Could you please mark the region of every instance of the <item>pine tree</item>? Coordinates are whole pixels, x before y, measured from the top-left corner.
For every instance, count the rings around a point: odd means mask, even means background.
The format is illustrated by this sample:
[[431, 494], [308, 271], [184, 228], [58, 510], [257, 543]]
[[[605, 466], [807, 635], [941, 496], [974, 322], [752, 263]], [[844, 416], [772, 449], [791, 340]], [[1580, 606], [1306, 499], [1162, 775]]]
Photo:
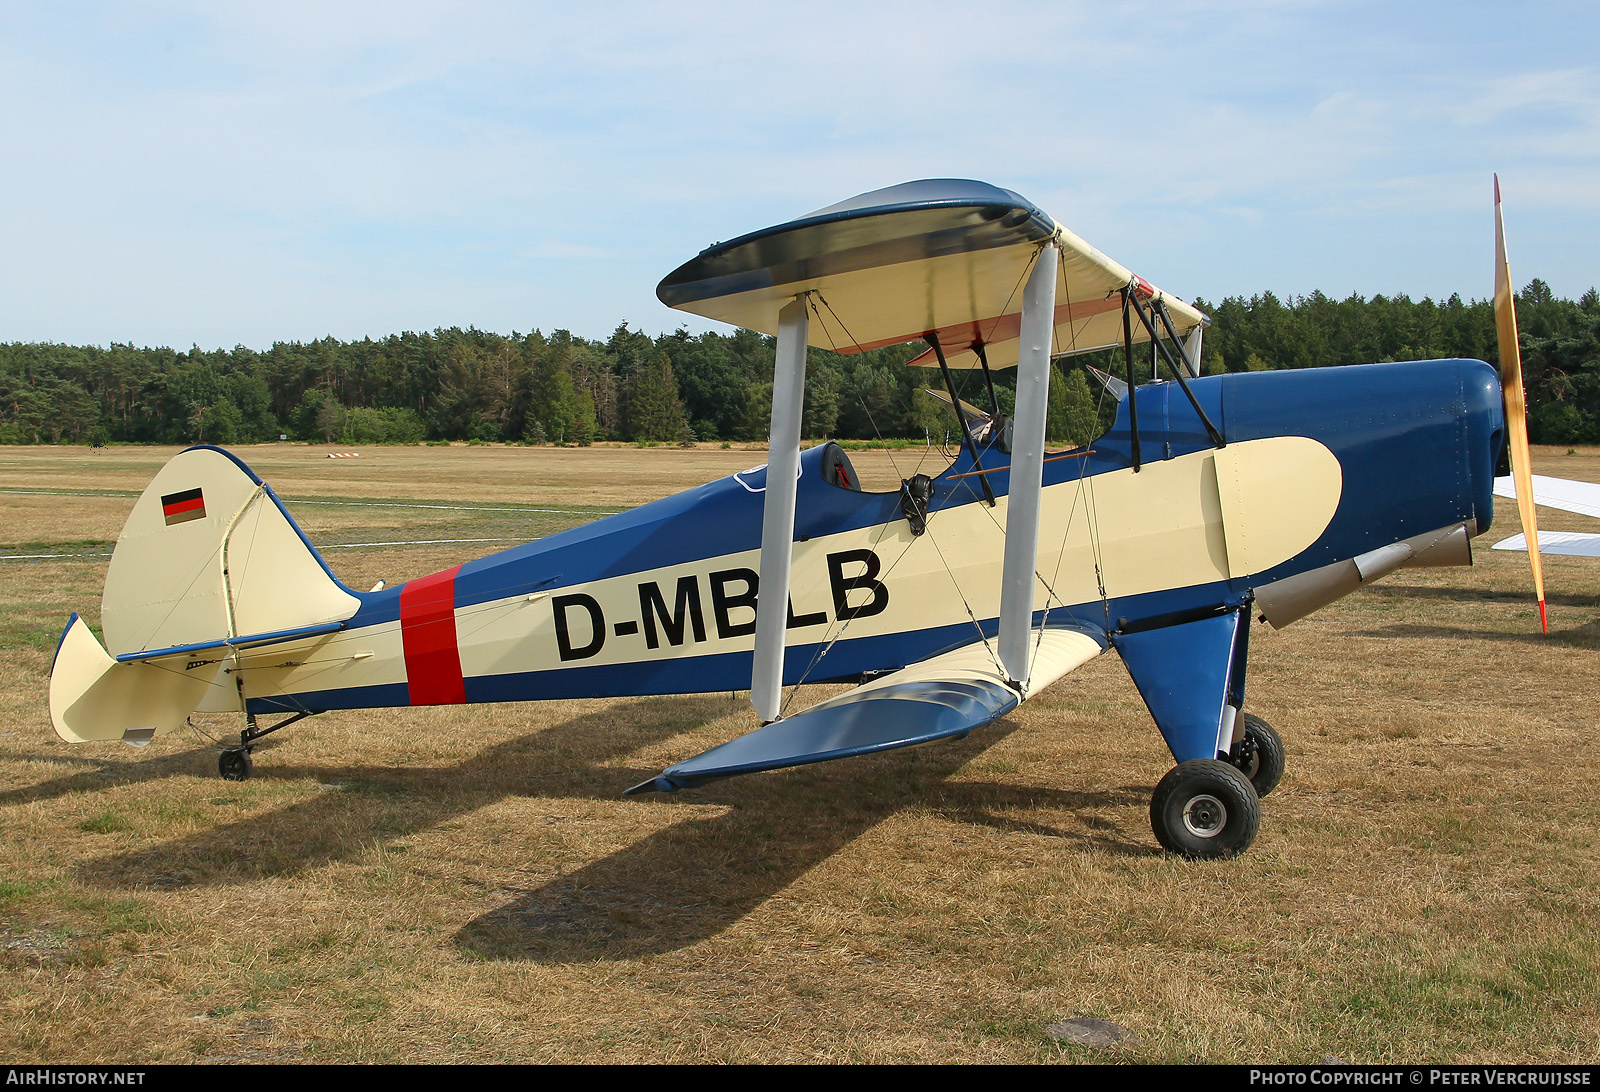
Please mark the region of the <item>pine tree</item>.
[[665, 354], [660, 354], [654, 363], [640, 366], [624, 387], [624, 428], [627, 439], [657, 441], [676, 441], [688, 439], [691, 435], [683, 407], [678, 395], [676, 380], [670, 360]]
[[1095, 438], [1098, 428], [1098, 417], [1093, 393], [1081, 368], [1072, 368], [1064, 378], [1058, 374], [1053, 377], [1049, 389], [1046, 431], [1049, 442], [1075, 445], [1086, 445]]

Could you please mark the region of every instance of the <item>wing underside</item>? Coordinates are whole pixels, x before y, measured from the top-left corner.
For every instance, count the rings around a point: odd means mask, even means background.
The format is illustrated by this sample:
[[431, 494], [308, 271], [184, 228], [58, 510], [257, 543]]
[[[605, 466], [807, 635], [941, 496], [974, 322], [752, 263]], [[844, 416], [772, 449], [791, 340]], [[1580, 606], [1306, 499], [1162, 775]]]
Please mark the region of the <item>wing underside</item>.
[[[1600, 484], [1572, 480], [1543, 475], [1532, 475], [1533, 499], [1537, 505], [1600, 519]], [[1600, 557], [1600, 534], [1590, 533], [1537, 530], [1537, 542], [1541, 553], [1561, 556]], [[1526, 533], [1519, 533], [1496, 543], [1493, 550], [1527, 552], [1528, 540]], [[1494, 492], [1497, 497], [1516, 500], [1515, 478], [1507, 476], [1495, 479]]]
[[[1007, 682], [993, 655], [991, 641], [977, 641], [892, 673], [730, 741], [667, 769], [659, 776], [627, 790], [629, 794], [690, 788], [723, 778], [962, 738], [1014, 710], [1023, 699]], [[1074, 629], [1048, 628], [1037, 632], [1030, 695], [1102, 652], [1105, 646], [1094, 637]]]
[[[1544, 554], [1595, 558], [1600, 556], [1600, 534], [1541, 530], [1537, 532], [1540, 552]], [[1525, 534], [1519, 533], [1495, 544], [1493, 550], [1527, 552], [1528, 544]]]
[[[972, 345], [986, 345], [989, 366], [1005, 367], [1017, 364], [1023, 285], [1042, 245], [1052, 241], [1061, 249], [1053, 325], [1054, 353], [1084, 352], [1124, 342], [1120, 292], [1131, 284], [1144, 298], [1161, 297], [1181, 335], [1206, 322], [1205, 316], [1182, 300], [1164, 294], [1066, 229], [1018, 194], [983, 183], [956, 179], [929, 179], [875, 191], [790, 222], [708, 248], [662, 281], [656, 293], [666, 305], [766, 333], [776, 333], [778, 309], [801, 293], [814, 293], [809, 344], [849, 354], [936, 335], [952, 368], [978, 367]], [[1145, 331], [1135, 323], [1133, 340], [1149, 340]]]

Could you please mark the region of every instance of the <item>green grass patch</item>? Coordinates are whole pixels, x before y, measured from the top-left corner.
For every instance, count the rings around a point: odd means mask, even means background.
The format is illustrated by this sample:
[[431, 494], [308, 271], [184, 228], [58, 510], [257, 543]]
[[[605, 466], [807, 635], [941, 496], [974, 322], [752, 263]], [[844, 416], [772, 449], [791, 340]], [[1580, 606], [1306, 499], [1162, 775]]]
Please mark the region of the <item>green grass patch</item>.
[[24, 901], [40, 890], [40, 885], [32, 881], [0, 881], [0, 908], [7, 908]]
[[163, 923], [141, 900], [131, 897], [116, 898], [92, 895], [81, 895], [65, 899], [63, 905], [84, 914], [91, 920], [94, 930], [105, 936], [128, 933], [143, 934], [158, 931]]
[[81, 821], [77, 825], [80, 831], [103, 834], [127, 832], [133, 830], [133, 823], [125, 816], [109, 810]]
[[1344, 1029], [1361, 1061], [1411, 1058], [1416, 1041], [1427, 1041], [1435, 1052], [1484, 1051], [1491, 1044], [1550, 1037], [1552, 1024], [1572, 1023], [1592, 1006], [1598, 942], [1591, 936], [1570, 933], [1524, 947], [1504, 940], [1440, 956], [1420, 955], [1417, 960], [1388, 961], [1342, 979], [1320, 1004], [1329, 1026]]

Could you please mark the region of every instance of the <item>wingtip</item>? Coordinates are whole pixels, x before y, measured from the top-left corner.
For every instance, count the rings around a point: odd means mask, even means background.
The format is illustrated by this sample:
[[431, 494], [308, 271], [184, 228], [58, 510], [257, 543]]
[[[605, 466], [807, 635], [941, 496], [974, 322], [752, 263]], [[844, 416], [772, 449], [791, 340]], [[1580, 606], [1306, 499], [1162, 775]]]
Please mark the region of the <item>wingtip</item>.
[[677, 791], [679, 786], [664, 776], [658, 776], [624, 790], [623, 795], [628, 796], [639, 795], [650, 792], [672, 793]]
[[1543, 633], [1548, 634], [1548, 623], [1546, 605], [1546, 600], [1540, 599], [1538, 603], [1542, 629]]
[[1497, 205], [1501, 203], [1501, 195], [1497, 171], [1493, 176], [1494, 200]]

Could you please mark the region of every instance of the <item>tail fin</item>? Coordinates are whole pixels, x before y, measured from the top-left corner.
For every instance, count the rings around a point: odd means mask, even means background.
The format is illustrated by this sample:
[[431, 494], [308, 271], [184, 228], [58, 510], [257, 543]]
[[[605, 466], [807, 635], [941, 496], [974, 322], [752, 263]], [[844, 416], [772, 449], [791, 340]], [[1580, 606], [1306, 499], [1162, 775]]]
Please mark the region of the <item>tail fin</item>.
[[191, 710], [222, 711], [241, 708], [236, 689], [226, 684], [221, 658], [195, 657], [199, 650], [265, 642], [337, 623], [354, 615], [361, 601], [335, 578], [268, 486], [238, 459], [217, 447], [199, 446], [181, 452], [164, 466], [136, 503], [122, 531], [109, 566], [102, 603], [104, 650], [81, 620], [68, 624], [52, 670], [51, 707], [57, 733], [70, 741], [144, 737], [176, 729]]

